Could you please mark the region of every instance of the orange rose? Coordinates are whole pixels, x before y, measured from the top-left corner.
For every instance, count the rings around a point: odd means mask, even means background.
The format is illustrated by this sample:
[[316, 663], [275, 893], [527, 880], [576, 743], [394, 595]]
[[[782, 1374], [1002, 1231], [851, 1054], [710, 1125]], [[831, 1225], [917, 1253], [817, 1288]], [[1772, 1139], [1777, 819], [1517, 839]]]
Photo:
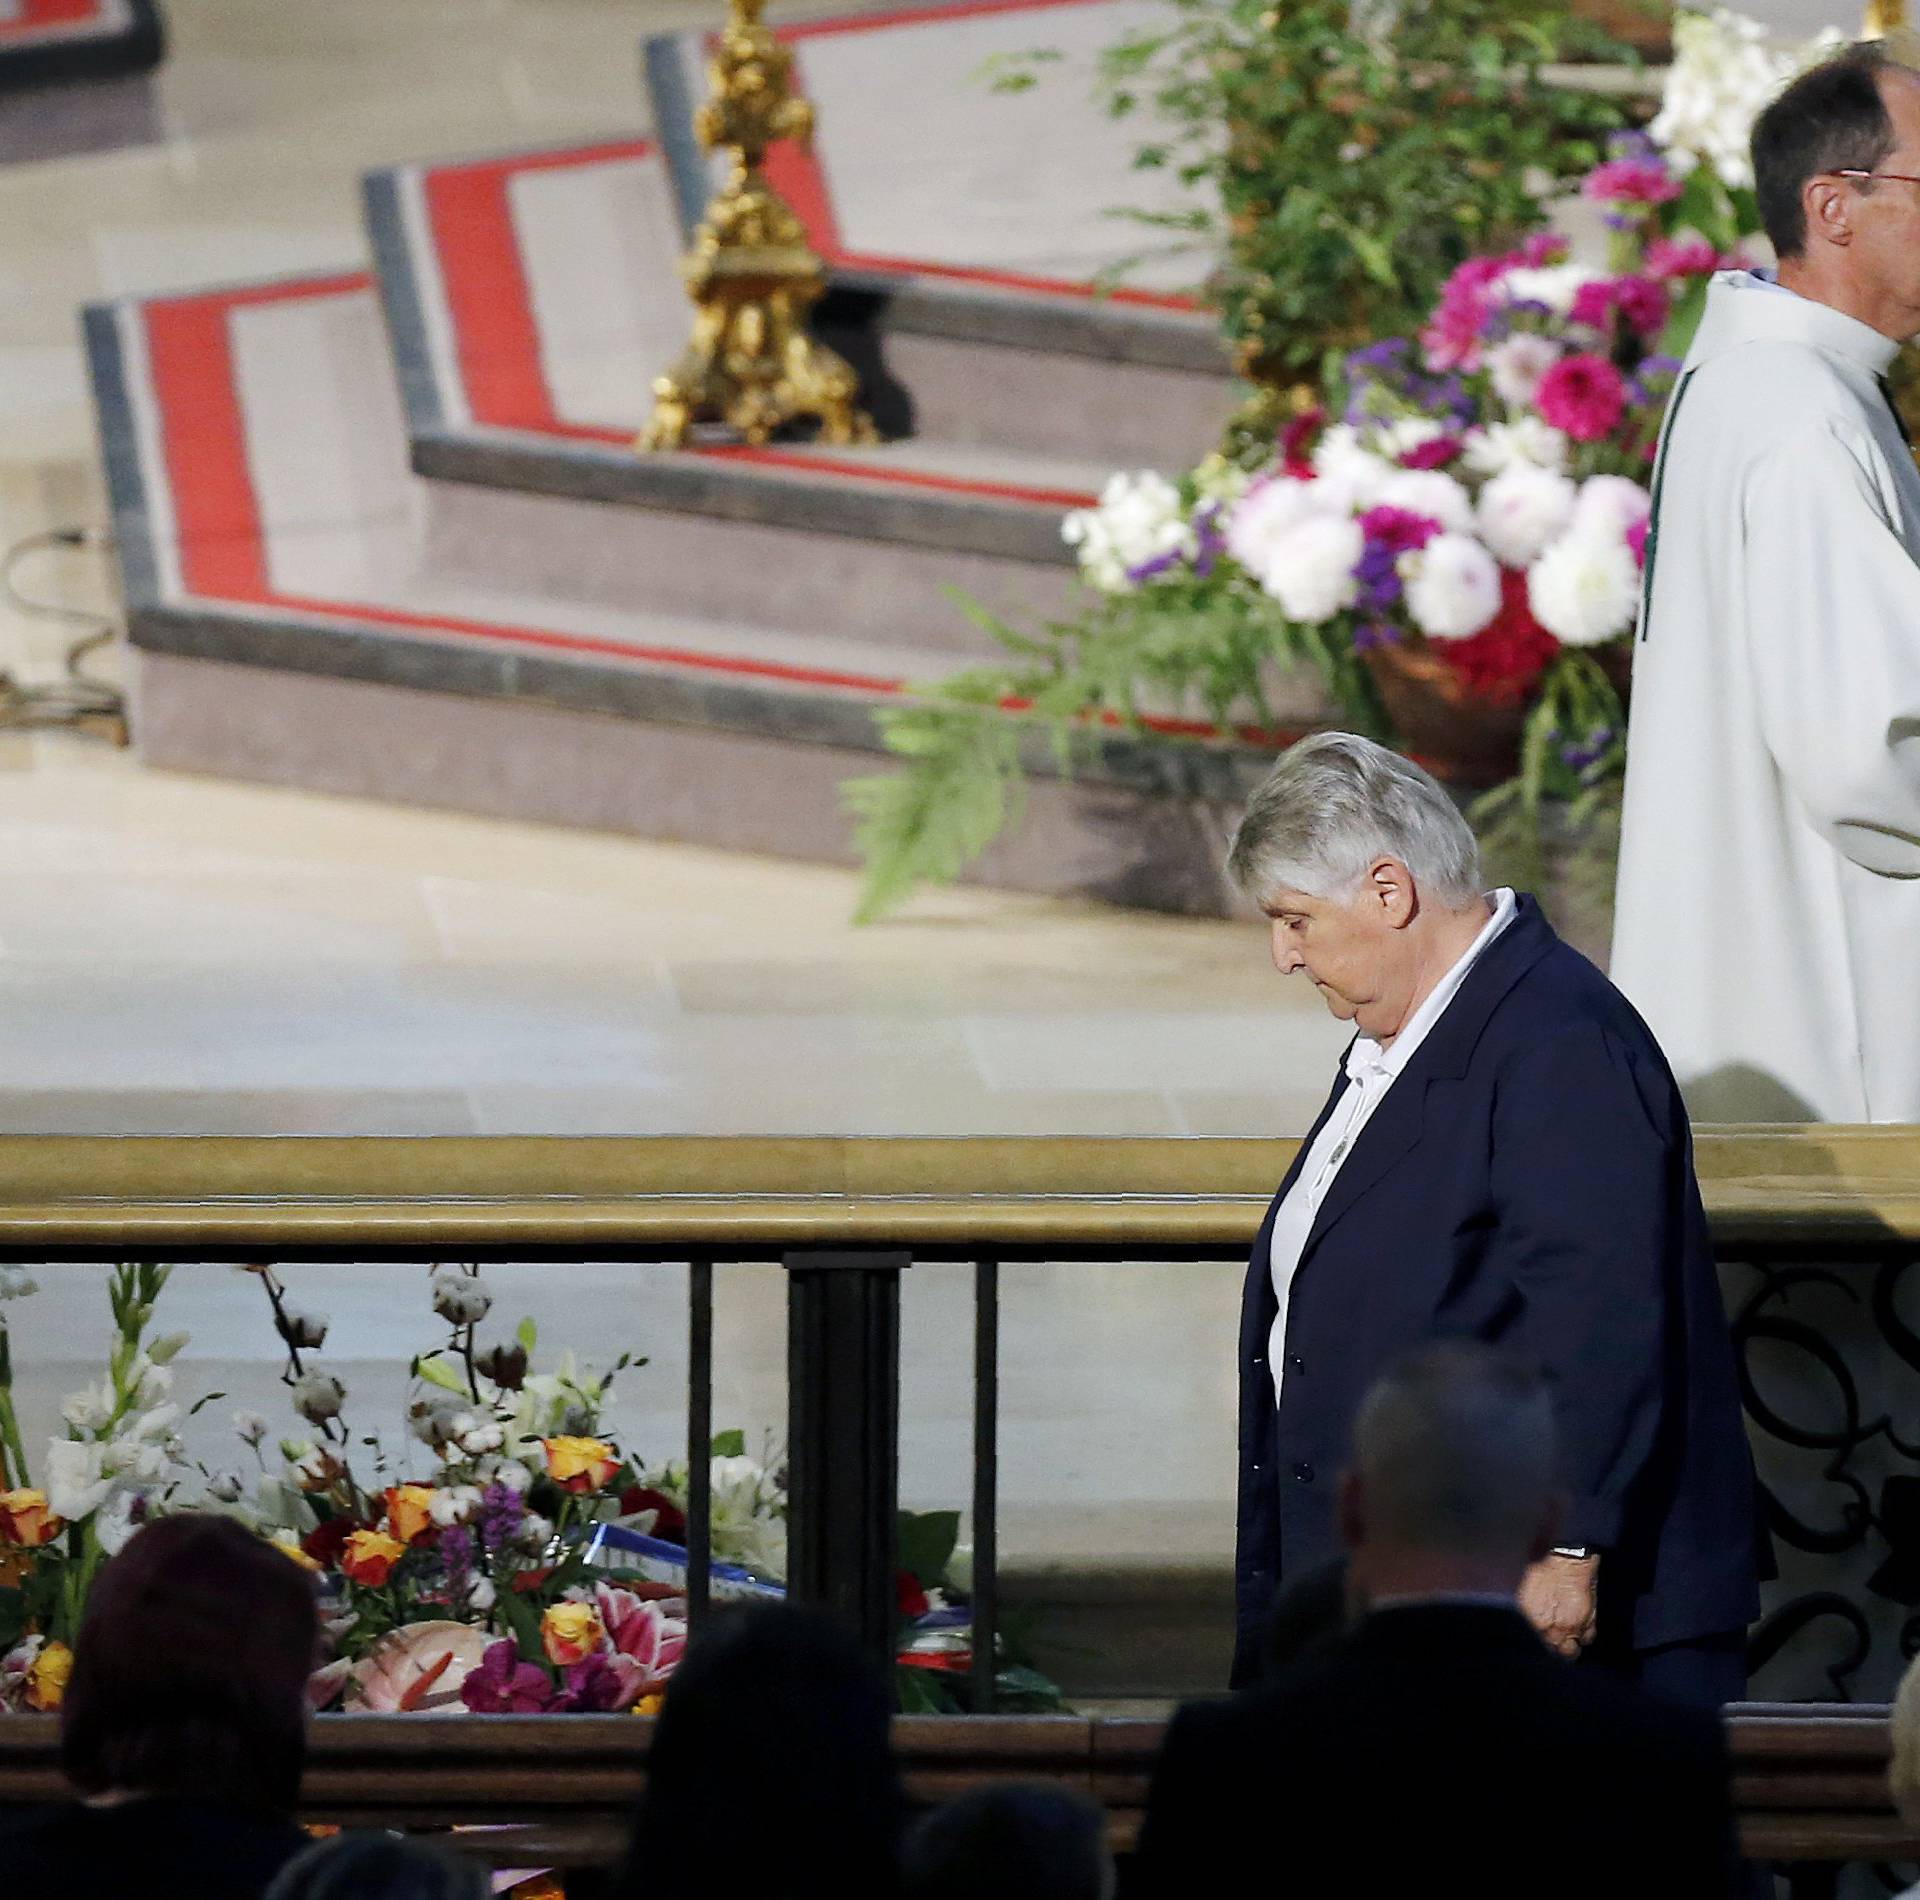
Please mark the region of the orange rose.
[[432, 1487], [413, 1482], [388, 1488], [385, 1494], [387, 1525], [390, 1532], [405, 1545], [412, 1545], [432, 1527], [431, 1504], [434, 1493]]
[[59, 1535], [64, 1528], [64, 1521], [50, 1512], [44, 1492], [38, 1489], [21, 1488], [0, 1492], [0, 1542], [33, 1548], [45, 1545]]
[[28, 1669], [25, 1697], [32, 1708], [45, 1712], [58, 1709], [62, 1704], [74, 1662], [73, 1652], [63, 1643], [53, 1641], [46, 1643]]
[[584, 1493], [599, 1489], [610, 1481], [619, 1468], [620, 1461], [612, 1446], [597, 1439], [574, 1436], [559, 1436], [542, 1440], [549, 1474], [562, 1489], [572, 1493]]
[[562, 1667], [579, 1662], [599, 1648], [605, 1640], [605, 1631], [592, 1604], [564, 1601], [550, 1606], [542, 1618], [541, 1633], [543, 1649], [549, 1661]]
[[378, 1530], [363, 1529], [352, 1533], [345, 1542], [339, 1567], [352, 1582], [377, 1589], [386, 1583], [395, 1565], [406, 1553], [407, 1546], [398, 1539]]

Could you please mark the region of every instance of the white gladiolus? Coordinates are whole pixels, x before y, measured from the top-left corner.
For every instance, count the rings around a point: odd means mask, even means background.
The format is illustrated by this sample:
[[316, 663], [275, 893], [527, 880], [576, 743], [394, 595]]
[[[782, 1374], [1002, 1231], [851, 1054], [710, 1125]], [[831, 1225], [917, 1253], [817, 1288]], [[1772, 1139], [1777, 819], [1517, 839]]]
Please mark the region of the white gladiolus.
[[48, 1444], [46, 1494], [51, 1512], [70, 1523], [91, 1515], [107, 1497], [113, 1482], [104, 1473], [105, 1447], [96, 1441], [57, 1439]]
[[1528, 572], [1528, 597], [1538, 623], [1566, 645], [1594, 646], [1629, 630], [1638, 605], [1640, 578], [1634, 555], [1621, 537], [1575, 533], [1554, 544]]
[[268, 1422], [262, 1414], [249, 1410], [238, 1410], [233, 1415], [233, 1423], [236, 1431], [244, 1443], [256, 1448], [264, 1441], [269, 1429]]
[[1405, 583], [1407, 606], [1416, 624], [1429, 638], [1443, 640], [1468, 638], [1484, 629], [1499, 610], [1501, 599], [1499, 567], [1484, 545], [1472, 535], [1447, 531], [1431, 539], [1424, 548], [1401, 557], [1400, 566]]
[[1569, 445], [1565, 434], [1534, 415], [1472, 431], [1465, 440], [1463, 460], [1471, 471], [1488, 477], [1519, 465], [1558, 470], [1565, 468]]
[[1077, 550], [1083, 579], [1103, 592], [1118, 593], [1134, 588], [1133, 571], [1169, 554], [1191, 557], [1199, 546], [1175, 486], [1156, 472], [1117, 473], [1106, 482], [1096, 508], [1074, 511], [1062, 523], [1062, 538]]
[[1304, 625], [1320, 625], [1353, 603], [1357, 590], [1354, 568], [1364, 549], [1364, 535], [1355, 519], [1324, 514], [1307, 519], [1278, 540], [1256, 578], [1292, 621]]
[[68, 1396], [61, 1406], [62, 1419], [76, 1432], [91, 1433], [104, 1429], [115, 1410], [115, 1397], [110, 1383], [97, 1387], [89, 1387]]
[[1832, 30], [1794, 46], [1772, 46], [1760, 23], [1723, 7], [1711, 13], [1683, 12], [1676, 15], [1672, 31], [1674, 51], [1659, 112], [1648, 129], [1676, 171], [1691, 171], [1697, 163], [1708, 163], [1727, 186], [1737, 189], [1753, 185], [1749, 145], [1754, 119], [1790, 79], [1842, 44], [1842, 35]]
[[1252, 574], [1262, 571], [1280, 540], [1306, 519], [1328, 512], [1321, 484], [1280, 474], [1261, 479], [1250, 487], [1228, 515], [1224, 527], [1225, 544], [1231, 557]]
[[1531, 409], [1545, 374], [1563, 354], [1562, 344], [1543, 336], [1522, 332], [1508, 337], [1488, 350], [1486, 360], [1488, 372], [1495, 392], [1510, 409], [1523, 412]]
[[1474, 531], [1474, 507], [1465, 487], [1454, 477], [1438, 470], [1398, 470], [1382, 485], [1378, 497], [1379, 504], [1399, 508], [1438, 522], [1443, 530], [1465, 534]]
[[115, 1491], [107, 1498], [94, 1520], [95, 1536], [105, 1554], [110, 1557], [118, 1554], [144, 1520], [146, 1500], [136, 1491], [122, 1489]]
[[1502, 563], [1524, 569], [1566, 531], [1575, 513], [1579, 492], [1570, 478], [1553, 471], [1520, 463], [1502, 472], [1483, 486], [1478, 499], [1478, 529], [1483, 540]]
[[1582, 484], [1572, 518], [1572, 531], [1601, 538], [1624, 537], [1631, 529], [1650, 515], [1651, 499], [1648, 489], [1628, 478], [1615, 475], [1595, 475]]
[[224, 1469], [214, 1472], [209, 1478], [207, 1484], [207, 1496], [217, 1502], [228, 1504], [237, 1503], [244, 1494], [245, 1486], [241, 1475], [231, 1470]]

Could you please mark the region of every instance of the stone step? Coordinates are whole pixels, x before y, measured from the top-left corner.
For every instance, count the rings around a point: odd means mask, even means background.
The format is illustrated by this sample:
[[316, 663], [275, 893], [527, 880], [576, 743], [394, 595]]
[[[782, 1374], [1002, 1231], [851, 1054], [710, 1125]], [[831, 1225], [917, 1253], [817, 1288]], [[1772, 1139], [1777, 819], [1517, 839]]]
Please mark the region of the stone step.
[[[765, 619], [747, 622], [554, 598], [524, 576], [511, 588], [448, 575], [427, 558], [427, 485], [407, 468], [407, 441], [392, 381], [368, 372], [379, 323], [369, 283], [358, 274], [95, 307], [86, 323], [135, 663], [135, 740], [151, 765], [843, 863], [854, 855], [840, 786], [879, 763], [874, 712], [967, 656], [910, 639], [887, 642]], [[1216, 913], [1224, 901], [1216, 841], [1258, 755], [1222, 752], [1210, 786], [1161, 779], [1158, 759], [1116, 743], [1112, 762], [1070, 782], [1041, 778], [1021, 828], [980, 861], [980, 880], [1035, 891], [1082, 891], [1150, 906]], [[782, 576], [759, 574], [761, 599], [779, 605]], [[609, 519], [697, 519], [606, 507]]]

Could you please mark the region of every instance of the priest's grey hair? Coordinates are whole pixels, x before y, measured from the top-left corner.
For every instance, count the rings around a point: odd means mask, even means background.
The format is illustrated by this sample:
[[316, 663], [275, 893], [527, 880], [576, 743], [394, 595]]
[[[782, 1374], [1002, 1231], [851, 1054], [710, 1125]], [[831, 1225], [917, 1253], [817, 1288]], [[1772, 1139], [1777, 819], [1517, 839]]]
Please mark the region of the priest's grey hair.
[[1310, 736], [1289, 748], [1250, 801], [1230, 844], [1227, 870], [1238, 887], [1257, 903], [1286, 888], [1317, 897], [1343, 896], [1383, 855], [1404, 864], [1422, 895], [1445, 908], [1464, 908], [1484, 893], [1478, 844], [1462, 814], [1438, 781], [1408, 758], [1359, 735], [1335, 732]]
[[1404, 1548], [1488, 1558], [1524, 1557], [1557, 1495], [1555, 1431], [1550, 1391], [1541, 1369], [1525, 1357], [1460, 1337], [1432, 1342], [1397, 1359], [1366, 1394], [1355, 1421], [1352, 1458], [1361, 1480], [1367, 1539]]

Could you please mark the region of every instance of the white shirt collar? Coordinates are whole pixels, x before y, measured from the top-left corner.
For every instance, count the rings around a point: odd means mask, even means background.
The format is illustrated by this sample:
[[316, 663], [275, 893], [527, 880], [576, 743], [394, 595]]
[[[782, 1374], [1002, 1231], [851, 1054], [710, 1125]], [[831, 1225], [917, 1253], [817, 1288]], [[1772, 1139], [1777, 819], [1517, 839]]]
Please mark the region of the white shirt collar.
[[1362, 1085], [1393, 1078], [1402, 1071], [1453, 998], [1478, 960], [1517, 914], [1515, 891], [1504, 887], [1491, 894], [1494, 908], [1489, 920], [1466, 951], [1434, 987], [1390, 1045], [1384, 1048], [1373, 1038], [1358, 1035], [1346, 1055], [1345, 1068], [1349, 1081]]

